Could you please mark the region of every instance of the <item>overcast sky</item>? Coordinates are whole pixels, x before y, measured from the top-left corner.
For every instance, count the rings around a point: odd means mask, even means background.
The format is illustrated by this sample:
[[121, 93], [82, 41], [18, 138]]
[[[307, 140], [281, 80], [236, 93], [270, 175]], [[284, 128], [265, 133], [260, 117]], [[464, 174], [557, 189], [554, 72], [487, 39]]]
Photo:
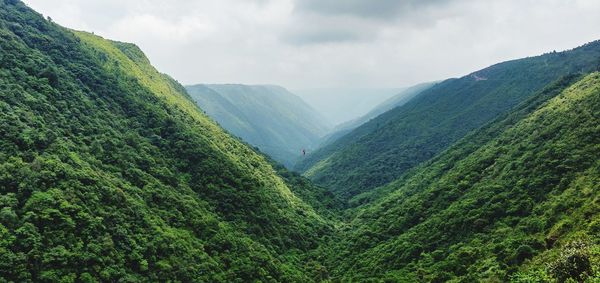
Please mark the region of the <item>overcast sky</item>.
[[421, 82], [461, 76], [500, 61], [535, 55], [549, 51], [569, 49], [600, 38], [600, 0], [489, 0], [228, 0], [24, 0], [34, 9], [64, 26], [94, 32], [107, 38], [137, 43], [160, 71], [169, 74], [184, 84], [201, 83], [263, 83], [278, 84], [291, 88], [354, 87], [401, 87]]

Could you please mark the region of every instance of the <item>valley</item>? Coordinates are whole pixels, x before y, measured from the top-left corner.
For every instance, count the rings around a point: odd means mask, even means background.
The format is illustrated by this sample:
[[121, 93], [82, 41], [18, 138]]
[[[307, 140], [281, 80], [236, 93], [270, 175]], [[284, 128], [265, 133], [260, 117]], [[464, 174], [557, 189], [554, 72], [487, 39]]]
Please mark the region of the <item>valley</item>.
[[597, 282], [600, 278], [600, 40], [564, 51], [501, 62], [463, 76], [392, 89], [379, 89], [366, 110], [344, 100], [348, 112], [321, 113], [302, 96], [279, 85], [182, 83], [156, 69], [139, 45], [104, 38], [98, 34], [65, 28], [18, 0], [0, 0], [0, 282]]

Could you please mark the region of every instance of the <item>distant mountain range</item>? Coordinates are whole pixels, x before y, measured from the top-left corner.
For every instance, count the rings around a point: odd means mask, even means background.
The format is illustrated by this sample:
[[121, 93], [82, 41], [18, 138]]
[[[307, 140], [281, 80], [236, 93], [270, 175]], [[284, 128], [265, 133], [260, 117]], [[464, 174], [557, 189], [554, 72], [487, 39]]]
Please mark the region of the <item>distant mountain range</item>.
[[351, 88], [324, 88], [302, 89], [292, 90], [294, 92], [325, 117], [332, 125], [338, 125], [358, 118], [366, 114], [379, 104], [401, 92], [404, 88]]
[[354, 129], [374, 118], [396, 107], [401, 106], [409, 101], [425, 90], [436, 84], [432, 82], [430, 83], [423, 83], [401, 90], [396, 94], [376, 106], [366, 114], [358, 118], [340, 124], [335, 127], [330, 134], [323, 138], [320, 147], [326, 146], [343, 136], [347, 134]]
[[189, 94], [205, 112], [227, 130], [288, 167], [292, 166], [298, 158], [302, 156], [302, 151], [310, 152], [318, 145], [321, 138], [332, 128], [321, 115], [297, 96], [280, 86], [268, 85], [214, 84], [201, 84], [186, 87]]

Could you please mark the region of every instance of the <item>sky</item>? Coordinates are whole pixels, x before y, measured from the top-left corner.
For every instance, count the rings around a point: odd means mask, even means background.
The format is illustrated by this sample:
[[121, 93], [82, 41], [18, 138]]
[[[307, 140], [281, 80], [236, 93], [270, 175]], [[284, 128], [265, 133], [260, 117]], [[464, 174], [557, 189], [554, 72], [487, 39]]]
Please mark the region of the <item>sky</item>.
[[215, 83], [276, 84], [293, 89], [350, 87], [359, 88], [385, 88], [404, 87], [422, 82], [462, 76], [498, 62], [572, 48], [600, 38], [600, 1], [592, 0], [320, 0], [50, 0], [24, 0], [29, 6], [60, 24], [70, 28], [89, 31], [107, 38], [134, 43], [141, 47], [155, 66], [184, 84]]

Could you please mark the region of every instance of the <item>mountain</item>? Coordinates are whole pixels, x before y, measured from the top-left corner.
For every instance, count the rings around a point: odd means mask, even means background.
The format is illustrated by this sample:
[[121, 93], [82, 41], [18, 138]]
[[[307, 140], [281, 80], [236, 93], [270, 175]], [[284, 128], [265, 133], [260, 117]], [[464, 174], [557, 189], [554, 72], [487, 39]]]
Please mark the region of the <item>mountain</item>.
[[206, 113], [228, 131], [254, 146], [289, 168], [302, 154], [302, 150], [310, 151], [328, 131], [330, 127], [320, 115], [297, 96], [279, 86], [261, 85], [244, 85], [234, 84], [216, 85], [195, 85], [186, 87], [189, 94]]
[[156, 71], [141, 51], [133, 44], [111, 41], [92, 34], [65, 29], [35, 13], [18, 0], [0, 0], [0, 281], [25, 282], [175, 281], [184, 282], [251, 281], [312, 281], [319, 264], [301, 255], [315, 247], [333, 230], [331, 222], [320, 216], [296, 194], [320, 199], [320, 189], [292, 175], [283, 180], [263, 156], [227, 133], [201, 112], [182, 86], [169, 77]]
[[392, 109], [403, 105], [425, 90], [430, 88], [436, 83], [432, 82], [430, 83], [423, 83], [404, 89], [397, 94], [389, 98], [374, 108], [366, 114], [358, 118], [346, 122], [339, 125], [334, 128], [333, 132], [324, 137], [320, 146], [324, 146], [334, 142], [336, 140], [350, 132], [354, 129], [374, 118]]
[[[435, 110], [445, 103], [452, 110], [458, 102], [465, 107], [459, 118], [470, 117], [468, 107], [481, 107], [480, 125], [384, 185], [355, 195], [348, 202], [279, 164], [227, 132], [205, 114], [177, 81], [157, 71], [137, 46], [62, 27], [42, 17], [17, 0], [0, 0], [0, 282], [581, 282], [598, 282], [600, 273], [600, 73], [590, 71], [600, 66], [596, 56], [598, 43], [546, 57], [544, 66], [525, 61], [512, 62], [522, 67], [476, 74], [474, 82], [463, 81], [462, 91], [450, 92], [447, 85], [462, 79], [446, 81], [425, 90], [405, 104], [376, 117], [374, 121], [428, 104]], [[509, 107], [488, 107], [497, 96], [515, 102]], [[508, 80], [490, 85], [480, 83], [504, 73]], [[537, 87], [560, 69], [567, 74]], [[426, 127], [429, 116], [440, 112], [429, 112], [420, 116]], [[529, 75], [526, 89], [520, 75]], [[485, 86], [491, 96], [480, 94]], [[437, 96], [440, 85], [447, 90]]]
[[600, 143], [600, 72], [584, 76], [567, 76], [532, 96], [506, 115], [469, 134], [438, 156], [407, 173], [401, 178], [370, 193], [373, 200], [356, 209], [355, 216], [342, 236], [329, 247], [328, 266], [332, 267], [333, 281], [442, 282], [563, 282], [585, 282], [595, 282], [600, 274]]
[[328, 188], [338, 195], [346, 199], [392, 181], [415, 166], [433, 157], [474, 129], [509, 111], [516, 105], [525, 100], [551, 82], [567, 74], [579, 72], [585, 73], [597, 69], [600, 64], [600, 40], [572, 50], [505, 62], [491, 66], [458, 79], [449, 79], [426, 90], [402, 106], [393, 109], [373, 119], [332, 143], [312, 153], [298, 163], [294, 168], [318, 184]]
[[344, 88], [324, 88], [302, 89], [292, 90], [310, 105], [325, 116], [331, 124], [336, 125], [355, 119], [364, 115], [379, 104], [402, 91], [404, 88], [353, 88], [348, 87]]

